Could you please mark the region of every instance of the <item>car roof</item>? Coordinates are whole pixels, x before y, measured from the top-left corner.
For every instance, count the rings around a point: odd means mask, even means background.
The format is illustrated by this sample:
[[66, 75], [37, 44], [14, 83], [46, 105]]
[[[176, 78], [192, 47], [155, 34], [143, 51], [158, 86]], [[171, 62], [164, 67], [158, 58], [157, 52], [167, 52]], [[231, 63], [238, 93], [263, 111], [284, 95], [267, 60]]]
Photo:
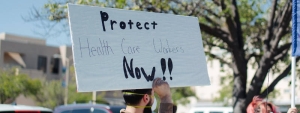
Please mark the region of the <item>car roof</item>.
[[109, 105], [101, 104], [96, 104], [89, 103], [85, 104], [71, 104], [58, 106], [54, 109], [59, 108], [66, 108], [81, 107], [104, 107], [109, 109]]
[[89, 103], [87, 104], [73, 104], [63, 105], [55, 107], [54, 112], [54, 113], [59, 112], [70, 109], [78, 109], [89, 108], [93, 107], [94, 108], [98, 108], [102, 109], [100, 108], [107, 110], [111, 109], [110, 108], [108, 105], [102, 104], [95, 104]]
[[110, 105], [110, 107], [109, 105], [110, 109], [117, 109], [126, 108], [126, 106], [124, 105]]
[[10, 111], [21, 110], [28, 111], [26, 110], [30, 111], [28, 110], [33, 111], [47, 111], [52, 112], [52, 110], [48, 108], [36, 106], [19, 105], [4, 104], [0, 104], [0, 111]]

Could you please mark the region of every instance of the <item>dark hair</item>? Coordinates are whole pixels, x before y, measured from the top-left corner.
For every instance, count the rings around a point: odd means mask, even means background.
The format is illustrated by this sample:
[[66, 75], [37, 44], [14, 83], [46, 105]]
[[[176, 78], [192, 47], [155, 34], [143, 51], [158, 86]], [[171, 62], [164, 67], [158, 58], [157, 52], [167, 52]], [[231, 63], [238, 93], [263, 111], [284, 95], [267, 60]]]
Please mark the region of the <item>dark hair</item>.
[[177, 105], [173, 104], [173, 113], [176, 113], [177, 111]]
[[125, 100], [126, 105], [138, 105], [141, 99], [143, 98], [144, 94], [148, 94], [151, 95], [151, 93], [152, 89], [131, 89], [129, 90], [122, 90], [124, 100]]

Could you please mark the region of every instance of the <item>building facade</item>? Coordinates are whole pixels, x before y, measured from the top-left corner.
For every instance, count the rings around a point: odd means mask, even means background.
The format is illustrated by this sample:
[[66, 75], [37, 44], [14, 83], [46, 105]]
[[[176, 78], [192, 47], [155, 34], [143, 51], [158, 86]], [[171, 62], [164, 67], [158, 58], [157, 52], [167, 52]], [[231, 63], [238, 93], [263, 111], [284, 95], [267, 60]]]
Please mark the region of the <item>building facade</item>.
[[40, 74], [44, 75], [47, 79], [60, 79], [60, 75], [62, 74], [62, 69], [65, 63], [65, 58], [73, 59], [72, 58], [72, 51], [71, 47], [63, 46], [57, 47], [47, 46], [45, 40], [39, 39], [20, 36], [5, 33], [1, 33], [0, 36], [0, 67], [3, 69], [9, 69], [13, 67], [18, 67], [22, 73], [24, 73], [30, 75], [31, 77], [35, 77], [40, 76]]

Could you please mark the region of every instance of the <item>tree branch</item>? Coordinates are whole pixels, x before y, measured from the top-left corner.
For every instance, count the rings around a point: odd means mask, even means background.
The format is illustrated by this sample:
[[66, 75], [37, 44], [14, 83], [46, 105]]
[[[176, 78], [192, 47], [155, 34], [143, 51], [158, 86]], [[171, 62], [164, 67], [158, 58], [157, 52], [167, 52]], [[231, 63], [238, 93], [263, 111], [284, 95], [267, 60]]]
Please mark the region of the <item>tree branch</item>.
[[221, 0], [220, 4], [221, 2], [221, 7], [223, 11], [224, 9], [225, 11], [226, 7], [224, 0]]
[[[231, 35], [235, 36], [235, 39], [236, 37], [238, 43], [238, 47], [241, 49], [243, 49], [244, 45], [243, 35], [241, 26], [240, 18], [237, 5], [236, 0], [232, 0], [232, 11], [234, 15], [233, 14], [234, 24], [231, 25], [235, 25], [234, 28], [236, 29], [231, 31]], [[230, 20], [231, 22], [231, 19]]]
[[215, 4], [219, 6], [220, 6], [221, 2], [220, 4], [219, 0], [212, 0], [214, 3]]
[[284, 45], [277, 49], [276, 53], [273, 58], [274, 61], [277, 61], [285, 57], [287, 54], [291, 46], [291, 43], [288, 43]]
[[232, 68], [231, 63], [229, 63], [229, 62], [224, 60], [224, 58], [222, 58], [214, 54], [207, 52], [206, 53], [206, 54], [213, 58], [218, 60], [223, 63], [227, 65], [231, 68], [231, 66]]
[[287, 1], [287, 4], [289, 5], [284, 5], [287, 7], [285, 7], [283, 12], [282, 17], [280, 17], [279, 25], [276, 28], [278, 29], [274, 30], [276, 32], [275, 37], [272, 41], [272, 49], [275, 49], [278, 45], [279, 41], [283, 38], [282, 37], [288, 33], [287, 31], [288, 31], [287, 29], [289, 26], [291, 19], [291, 14], [292, 16], [291, 11], [292, 11], [291, 2]]
[[204, 17], [202, 18], [206, 18], [204, 19], [206, 20], [214, 26], [216, 26], [220, 27], [220, 25], [216, 22], [210, 18], [206, 15], [204, 15], [200, 14]]
[[221, 16], [217, 14], [213, 11], [205, 6], [201, 6], [201, 9], [205, 9], [204, 10], [218, 18], [221, 18]]
[[215, 37], [220, 39], [226, 43], [229, 47], [230, 48], [231, 46], [232, 48], [233, 42], [231, 42], [228, 38], [229, 34], [228, 36], [228, 33], [219, 28], [215, 27], [214, 28], [206, 25], [202, 23], [199, 23], [199, 25], [202, 31], [203, 31], [208, 34], [212, 36], [216, 36]]
[[280, 24], [278, 26], [286, 25], [286, 23], [290, 23], [291, 17], [292, 13], [291, 15], [292, 9], [292, 4], [291, 0], [287, 0], [286, 4], [282, 12], [280, 17], [277, 18], [280, 18], [278, 22]]
[[[286, 68], [272, 83], [266, 88], [268, 89], [266, 89], [260, 94], [262, 97], [263, 98], [267, 97], [267, 96], [270, 92], [274, 91], [275, 86], [276, 86], [279, 81], [287, 76], [291, 69], [291, 64], [289, 64], [287, 68], [286, 66]], [[298, 62], [300, 58], [299, 56], [296, 60], [296, 62]]]
[[270, 49], [271, 48], [270, 43], [271, 37], [272, 39], [273, 31], [274, 20], [277, 4], [277, 0], [274, 0], [273, 5], [272, 3], [272, 8], [271, 12], [272, 11], [270, 16], [268, 24], [268, 28], [266, 32], [266, 36], [264, 40], [265, 50], [265, 51]]
[[190, 13], [191, 14], [187, 14], [190, 16], [195, 15], [196, 8], [197, 10], [199, 6], [200, 8], [201, 2], [202, 1], [198, 1], [198, 3], [196, 3], [196, 6], [194, 6]]
[[230, 51], [230, 49], [224, 46], [217, 45], [209, 42], [210, 41], [204, 40], [206, 44], [213, 47], [217, 47], [224, 50], [229, 51]]
[[245, 58], [247, 62], [253, 57], [260, 57], [262, 56], [255, 53], [251, 53], [253, 54], [249, 54], [245, 56]]

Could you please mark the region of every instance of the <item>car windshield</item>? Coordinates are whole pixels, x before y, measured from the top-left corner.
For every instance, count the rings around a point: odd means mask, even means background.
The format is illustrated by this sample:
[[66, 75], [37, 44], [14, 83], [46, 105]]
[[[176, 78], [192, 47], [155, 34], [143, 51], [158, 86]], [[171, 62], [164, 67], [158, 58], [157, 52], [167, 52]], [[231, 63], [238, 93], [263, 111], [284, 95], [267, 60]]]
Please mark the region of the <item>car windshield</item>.
[[100, 109], [76, 109], [74, 110], [69, 110], [63, 111], [60, 113], [109, 113], [105, 111]]

